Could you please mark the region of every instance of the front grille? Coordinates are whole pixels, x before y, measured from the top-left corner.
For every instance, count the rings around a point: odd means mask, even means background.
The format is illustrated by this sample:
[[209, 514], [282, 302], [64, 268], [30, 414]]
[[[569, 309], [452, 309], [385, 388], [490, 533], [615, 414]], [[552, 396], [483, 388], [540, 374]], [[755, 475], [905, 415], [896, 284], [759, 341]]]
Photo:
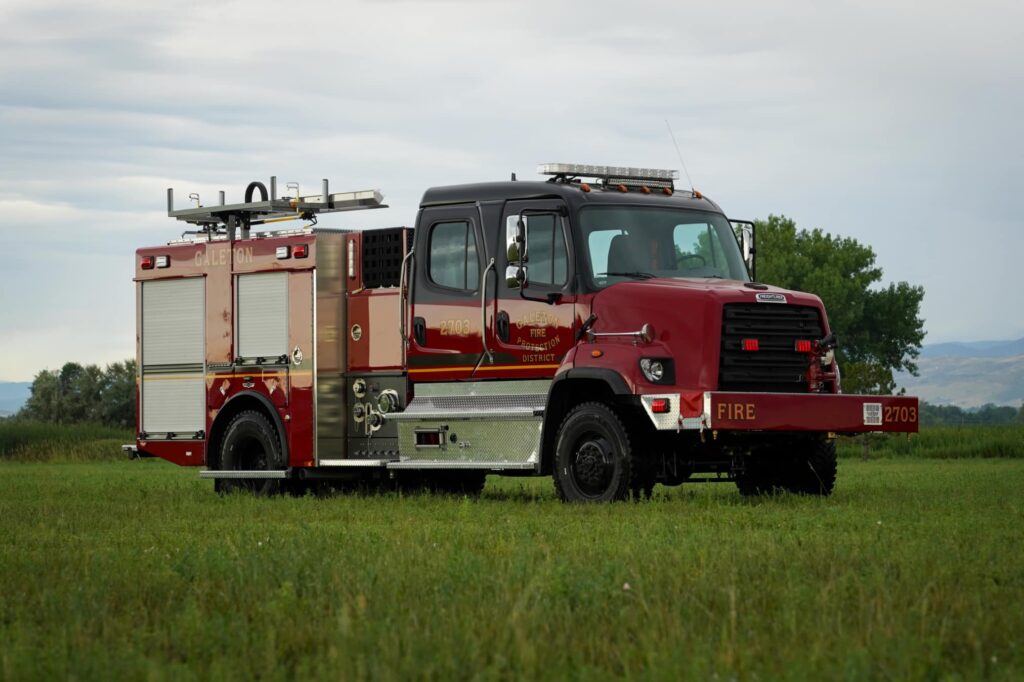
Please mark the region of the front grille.
[[[796, 340], [819, 340], [825, 335], [818, 309], [812, 307], [763, 303], [753, 304], [725, 304], [723, 311], [723, 317], [719, 374], [719, 390], [767, 392], [807, 392], [805, 373], [808, 366], [807, 355], [795, 351]], [[743, 350], [743, 339], [757, 339], [759, 350], [752, 352]]]

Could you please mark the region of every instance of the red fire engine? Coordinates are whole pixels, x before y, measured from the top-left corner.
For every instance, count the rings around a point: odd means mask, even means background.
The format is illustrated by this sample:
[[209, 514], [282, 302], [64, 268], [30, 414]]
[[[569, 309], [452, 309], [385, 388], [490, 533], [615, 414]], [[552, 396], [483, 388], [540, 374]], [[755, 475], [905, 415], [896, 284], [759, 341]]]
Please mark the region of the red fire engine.
[[[432, 188], [424, 193], [415, 227], [336, 231], [315, 225], [320, 213], [385, 208], [378, 191], [331, 193], [325, 179], [319, 195], [279, 197], [275, 180], [250, 183], [243, 202], [177, 209], [168, 189], [168, 215], [193, 226], [181, 240], [136, 251], [138, 393], [137, 453], [196, 467], [221, 490], [240, 488], [259, 494], [303, 490], [319, 480], [407, 479], [468, 493], [479, 492], [487, 474], [553, 476], [558, 495], [566, 501], [608, 501], [649, 494], [654, 484], [733, 480], [744, 495], [781, 490], [829, 495], [837, 473], [833, 435], [872, 431], [917, 431], [917, 398], [842, 394], [832, 335], [820, 298], [754, 281], [754, 224], [729, 220], [717, 205], [699, 192], [675, 188], [676, 171], [547, 163], [538, 169], [547, 181], [482, 183]], [[309, 223], [292, 231], [272, 231], [284, 219]]]

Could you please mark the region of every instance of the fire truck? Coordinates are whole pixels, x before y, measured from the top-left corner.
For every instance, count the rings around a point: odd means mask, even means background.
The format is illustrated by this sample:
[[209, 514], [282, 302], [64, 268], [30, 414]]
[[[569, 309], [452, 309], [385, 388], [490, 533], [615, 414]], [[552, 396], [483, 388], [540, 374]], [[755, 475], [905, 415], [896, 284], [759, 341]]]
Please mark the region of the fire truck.
[[[195, 467], [221, 491], [240, 489], [260, 495], [305, 491], [324, 482], [369, 481], [419, 482], [435, 489], [478, 494], [487, 475], [550, 476], [562, 501], [601, 502], [648, 496], [655, 484], [732, 481], [745, 496], [780, 490], [828, 496], [836, 480], [836, 434], [917, 431], [919, 402], [913, 397], [842, 394], [835, 339], [819, 297], [756, 282], [754, 223], [730, 220], [718, 205], [698, 191], [677, 187], [677, 171], [573, 164], [544, 164], [537, 169], [543, 179], [434, 187], [424, 193], [414, 227], [344, 230], [318, 226], [321, 214], [386, 208], [379, 190], [332, 193], [326, 179], [316, 195], [301, 195], [293, 184], [279, 197], [276, 179], [249, 184], [242, 203], [202, 205], [176, 208], [173, 189], [167, 193], [168, 215], [187, 225], [180, 240], [136, 250], [137, 370], [137, 454]], [[303, 226], [283, 231], [278, 223], [291, 220]]]

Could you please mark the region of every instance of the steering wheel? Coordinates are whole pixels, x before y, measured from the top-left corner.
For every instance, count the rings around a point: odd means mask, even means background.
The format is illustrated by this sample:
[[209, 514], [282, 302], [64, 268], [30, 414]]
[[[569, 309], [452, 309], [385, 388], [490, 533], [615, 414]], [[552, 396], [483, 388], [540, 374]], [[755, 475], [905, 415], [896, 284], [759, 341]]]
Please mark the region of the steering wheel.
[[679, 254], [677, 257], [678, 265], [682, 265], [684, 261], [696, 259], [699, 259], [701, 267], [706, 266], [706, 259], [702, 255], [698, 254]]

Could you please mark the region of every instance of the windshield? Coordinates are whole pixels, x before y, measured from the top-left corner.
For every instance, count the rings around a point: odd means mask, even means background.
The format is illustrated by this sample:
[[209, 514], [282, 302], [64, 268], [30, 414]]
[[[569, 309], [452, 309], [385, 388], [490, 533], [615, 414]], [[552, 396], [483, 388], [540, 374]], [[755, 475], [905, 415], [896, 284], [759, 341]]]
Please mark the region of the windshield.
[[601, 288], [623, 280], [657, 277], [719, 278], [748, 281], [747, 271], [730, 223], [721, 215], [707, 212], [670, 208], [626, 206], [592, 206], [580, 210], [580, 224], [589, 275], [594, 286]]

